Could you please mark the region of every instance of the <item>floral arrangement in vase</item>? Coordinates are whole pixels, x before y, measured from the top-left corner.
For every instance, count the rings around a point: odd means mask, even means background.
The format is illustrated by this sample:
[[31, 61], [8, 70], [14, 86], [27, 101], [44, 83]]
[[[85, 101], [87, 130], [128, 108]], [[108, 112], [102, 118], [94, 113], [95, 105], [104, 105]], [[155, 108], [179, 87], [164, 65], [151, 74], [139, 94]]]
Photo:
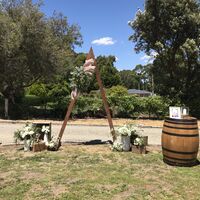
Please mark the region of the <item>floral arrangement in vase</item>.
[[34, 141], [38, 140], [40, 134], [39, 133], [38, 128], [34, 127], [32, 124], [26, 123], [26, 124], [23, 128], [23, 129], [15, 131], [14, 134], [15, 143], [17, 143], [19, 141], [23, 141], [24, 143], [24, 150], [26, 151], [30, 151], [30, 147], [31, 148]]
[[60, 141], [59, 139], [55, 140], [52, 138], [50, 142], [48, 142], [47, 146], [47, 150], [52, 151], [57, 151], [60, 146], [61, 146]]
[[139, 136], [134, 140], [134, 143], [132, 143], [136, 146], [144, 146], [145, 144], [144, 138]]
[[112, 150], [115, 151], [129, 151], [131, 146], [130, 143], [130, 141], [131, 135], [135, 133], [135, 129], [134, 129], [133, 125], [127, 124], [126, 125], [119, 127], [116, 129], [117, 138], [115, 142], [113, 143]]
[[41, 131], [43, 134], [44, 132], [44, 142], [46, 146], [47, 146], [49, 142], [49, 138], [50, 128], [51, 127], [43, 125]]
[[131, 144], [137, 146], [143, 146], [145, 145], [145, 141], [143, 136], [142, 135], [143, 130], [140, 125], [130, 124], [124, 124], [126, 125], [117, 128], [116, 131], [117, 136], [117, 140], [113, 143], [112, 148], [113, 151], [129, 151], [131, 146]]

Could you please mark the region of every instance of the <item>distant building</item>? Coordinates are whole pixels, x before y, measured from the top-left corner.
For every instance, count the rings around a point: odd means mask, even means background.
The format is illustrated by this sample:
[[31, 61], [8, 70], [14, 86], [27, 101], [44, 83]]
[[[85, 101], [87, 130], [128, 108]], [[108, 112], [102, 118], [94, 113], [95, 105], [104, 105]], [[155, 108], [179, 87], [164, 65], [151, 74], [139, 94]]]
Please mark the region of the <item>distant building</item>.
[[153, 95], [152, 92], [151, 92], [144, 90], [133, 89], [129, 89], [128, 92], [129, 95], [135, 95], [139, 96], [144, 97], [152, 96]]

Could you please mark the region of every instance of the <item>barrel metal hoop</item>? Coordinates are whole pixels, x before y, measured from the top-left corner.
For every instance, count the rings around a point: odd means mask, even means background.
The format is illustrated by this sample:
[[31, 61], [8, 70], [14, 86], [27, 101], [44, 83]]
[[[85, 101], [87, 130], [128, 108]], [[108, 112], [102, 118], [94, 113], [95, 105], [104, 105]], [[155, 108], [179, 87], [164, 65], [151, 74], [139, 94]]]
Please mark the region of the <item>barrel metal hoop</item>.
[[184, 137], [197, 137], [200, 135], [198, 134], [192, 134], [188, 135], [184, 134], [179, 134], [175, 133], [167, 132], [163, 130], [162, 133], [173, 136]]
[[198, 150], [193, 152], [184, 152], [176, 151], [169, 149], [168, 149], [164, 147], [162, 147], [163, 150], [173, 153], [179, 154], [183, 154], [187, 155], [194, 154], [198, 153]]
[[164, 157], [169, 159], [183, 161], [195, 161], [197, 159], [195, 158], [190, 159], [184, 158], [176, 158], [164, 155]]
[[192, 123], [197, 122], [197, 119], [195, 118], [185, 119], [181, 119], [169, 118], [165, 118], [165, 121], [173, 122], [177, 123], [175, 122], [179, 123], [178, 122], [186, 123], [190, 122], [188, 123], [194, 122]]
[[186, 122], [177, 121], [173, 121], [165, 120], [165, 122], [173, 124], [177, 124], [190, 125], [197, 125], [197, 121], [195, 122], [189, 122], [191, 121], [188, 122], [184, 121]]
[[193, 128], [185, 127], [177, 127], [169, 126], [164, 124], [164, 127], [178, 129], [189, 130], [193, 130], [197, 129], [198, 131], [198, 127], [191, 127]]

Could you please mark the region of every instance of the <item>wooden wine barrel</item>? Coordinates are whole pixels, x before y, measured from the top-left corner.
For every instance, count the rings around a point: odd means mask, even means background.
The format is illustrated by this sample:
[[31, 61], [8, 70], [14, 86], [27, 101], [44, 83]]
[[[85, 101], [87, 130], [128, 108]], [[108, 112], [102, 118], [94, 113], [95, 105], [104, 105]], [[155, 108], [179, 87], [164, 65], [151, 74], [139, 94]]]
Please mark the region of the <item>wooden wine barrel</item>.
[[199, 134], [197, 120], [196, 118], [188, 117], [185, 119], [178, 119], [166, 118], [164, 122], [162, 133], [162, 145], [163, 161], [168, 164], [172, 165], [181, 166], [192, 166], [196, 164], [197, 162], [197, 157], [199, 146]]

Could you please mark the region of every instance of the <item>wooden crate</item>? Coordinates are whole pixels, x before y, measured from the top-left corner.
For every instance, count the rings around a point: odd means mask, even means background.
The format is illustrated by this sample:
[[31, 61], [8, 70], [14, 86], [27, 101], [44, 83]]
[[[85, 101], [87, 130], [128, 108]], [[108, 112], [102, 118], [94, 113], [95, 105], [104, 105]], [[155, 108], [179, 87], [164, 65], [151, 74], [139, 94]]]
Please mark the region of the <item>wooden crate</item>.
[[147, 153], [146, 146], [140, 146], [132, 145], [132, 151], [133, 153], [142, 154], [146, 154]]
[[[51, 122], [34, 122], [33, 125], [34, 126], [38, 128], [42, 129], [43, 124], [45, 126], [49, 126], [50, 133], [49, 131], [48, 135], [48, 139], [50, 142], [51, 138], [51, 128], [52, 130], [51, 126]], [[40, 135], [39, 139], [42, 140], [44, 140], [44, 133], [40, 131]]]
[[38, 143], [34, 143], [33, 145], [33, 149], [32, 147], [33, 152], [37, 152], [42, 151], [47, 149], [47, 147], [44, 142], [40, 142]]

